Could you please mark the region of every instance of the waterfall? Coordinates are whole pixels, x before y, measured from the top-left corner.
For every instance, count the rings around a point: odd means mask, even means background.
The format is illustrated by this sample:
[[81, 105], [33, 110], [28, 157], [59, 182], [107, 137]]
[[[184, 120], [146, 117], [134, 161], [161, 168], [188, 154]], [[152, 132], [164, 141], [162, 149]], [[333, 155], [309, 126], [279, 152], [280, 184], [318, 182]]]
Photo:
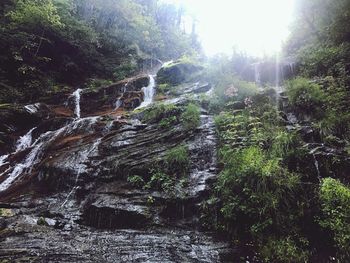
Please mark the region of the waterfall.
[[9, 156], [10, 155], [2, 155], [4, 156], [0, 156], [0, 167], [1, 167], [6, 164], [6, 161]]
[[117, 111], [123, 104], [122, 99], [121, 101], [121, 97], [119, 98], [118, 98], [115, 104], [115, 108], [114, 111]]
[[[60, 136], [66, 136], [71, 134], [75, 131], [78, 132], [91, 130], [92, 126], [100, 117], [90, 117], [76, 120], [61, 128], [57, 130], [47, 132], [41, 135], [38, 139], [31, 143], [32, 140], [31, 133], [35, 128], [34, 128], [19, 140], [24, 143], [18, 143], [17, 149], [32, 148], [25, 158], [21, 163], [17, 163], [14, 167], [11, 167], [1, 174], [0, 176], [4, 175], [9, 172], [7, 179], [0, 184], [0, 192], [6, 190], [21, 174], [26, 173], [30, 173], [35, 165], [41, 161], [41, 157], [42, 153], [46, 150], [50, 143], [52, 142]], [[1, 159], [7, 159], [2, 156]]]
[[80, 175], [84, 167], [84, 163], [88, 160], [89, 156], [97, 150], [99, 145], [102, 141], [102, 138], [99, 138], [99, 139], [95, 141], [91, 147], [87, 150], [81, 152], [80, 155], [80, 160], [79, 165], [76, 176], [75, 181], [74, 187], [72, 189], [68, 194], [65, 200], [62, 204], [61, 207], [64, 207], [65, 205], [69, 200], [72, 194], [76, 191], [79, 178]]
[[15, 153], [16, 153], [25, 149], [29, 147], [32, 143], [32, 133], [36, 128], [37, 127], [33, 128], [28, 132], [28, 133], [21, 137], [19, 139], [16, 144], [16, 148]]
[[261, 80], [260, 67], [260, 63], [255, 63], [254, 65], [255, 81], [255, 82], [258, 86], [259, 88], [261, 85]]
[[24, 107], [27, 112], [31, 114], [37, 113], [36, 112], [39, 110], [40, 104], [38, 103], [35, 104], [27, 105]]
[[149, 74], [150, 81], [148, 86], [147, 87], [143, 87], [142, 90], [144, 94], [144, 100], [139, 107], [135, 108], [138, 109], [143, 108], [148, 106], [149, 105], [153, 102], [153, 98], [155, 91], [155, 81], [154, 76], [150, 75]]
[[[30, 147], [32, 143], [32, 133], [36, 128], [37, 127], [33, 128], [27, 133], [19, 138], [16, 143], [16, 148], [14, 153], [12, 154], [15, 154], [26, 149]], [[9, 156], [9, 154], [7, 155], [0, 156], [0, 167], [4, 165]]]
[[317, 159], [315, 154], [313, 154], [315, 169], [316, 167], [317, 176], [320, 182], [321, 182], [321, 175], [319, 167], [319, 163]]
[[82, 89], [77, 89], [77, 90], [73, 92], [72, 96], [74, 97], [75, 101], [75, 108], [74, 112], [76, 117], [77, 117], [79, 120], [81, 116], [80, 101]]

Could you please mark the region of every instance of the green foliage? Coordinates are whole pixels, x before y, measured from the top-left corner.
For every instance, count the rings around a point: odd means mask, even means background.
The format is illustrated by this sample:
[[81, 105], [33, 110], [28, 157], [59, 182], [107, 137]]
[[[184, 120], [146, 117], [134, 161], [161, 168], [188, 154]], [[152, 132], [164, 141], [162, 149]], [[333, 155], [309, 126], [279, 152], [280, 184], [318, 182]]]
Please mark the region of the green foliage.
[[0, 101], [5, 102], [23, 101], [28, 102], [33, 97], [47, 96], [53, 88], [62, 85], [77, 86], [85, 83], [87, 79], [109, 79], [115, 81], [128, 77], [148, 68], [149, 61], [160, 59], [164, 60], [200, 51], [200, 47], [192, 45], [191, 36], [183, 33], [177, 21], [182, 18], [175, 5], [163, 3], [150, 6], [148, 1], [130, 0], [98, 0], [94, 1], [70, 0], [13, 0], [0, 5], [0, 75]]
[[159, 169], [154, 169], [156, 170], [152, 170], [152, 173], [150, 181], [145, 185], [146, 189], [150, 189], [162, 191], [169, 192], [173, 189], [174, 185], [174, 180], [168, 175]]
[[47, 224], [46, 220], [44, 219], [46, 218], [41, 217], [39, 219], [38, 217], [37, 224], [37, 225], [44, 226], [48, 225]]
[[[260, 249], [261, 255], [265, 262], [271, 262], [292, 263], [296, 263], [300, 262], [301, 263], [308, 262], [309, 256], [308, 251], [303, 248], [298, 247], [296, 243], [289, 235], [286, 239], [276, 239], [270, 238]], [[304, 244], [308, 242], [304, 240]]]
[[95, 90], [101, 87], [107, 86], [113, 83], [112, 82], [112, 81], [104, 79], [90, 79], [85, 85], [86, 88], [91, 90]]
[[185, 129], [187, 130], [191, 130], [195, 129], [199, 126], [200, 122], [200, 108], [195, 104], [192, 103], [188, 104], [185, 110], [182, 114], [181, 116], [181, 120]]
[[61, 22], [61, 19], [57, 11], [57, 9], [52, 0], [30, 0], [32, 1], [24, 0], [16, 0], [14, 10], [9, 12], [7, 15], [9, 16], [11, 20], [16, 26], [20, 26], [31, 29], [35, 31], [39, 28], [39, 29], [52, 28], [60, 28], [64, 26]]
[[128, 182], [134, 187], [138, 188], [142, 188], [145, 184], [145, 182], [142, 177], [141, 177], [137, 175], [132, 175], [134, 176], [129, 176], [127, 179]]
[[158, 103], [153, 105], [144, 111], [144, 115], [143, 119], [144, 121], [152, 123], [160, 121], [165, 118], [171, 117], [175, 115], [179, 111], [178, 107], [173, 104]]
[[319, 222], [321, 226], [327, 229], [333, 234], [334, 242], [339, 254], [339, 257], [344, 260], [349, 260], [350, 258], [350, 188], [346, 186], [337, 180], [330, 178], [325, 178], [322, 182], [320, 190], [320, 200], [322, 212], [322, 216]]
[[168, 129], [173, 125], [177, 123], [177, 117], [175, 116], [169, 116], [171, 117], [164, 118], [159, 122], [159, 126], [164, 129]]
[[287, 90], [290, 103], [297, 109], [304, 112], [313, 114], [314, 116], [321, 117], [324, 112], [323, 106], [326, 100], [326, 95], [319, 85], [312, 83], [308, 80], [303, 78], [297, 78], [287, 82]]
[[165, 158], [166, 164], [167, 162], [167, 167], [172, 173], [178, 171], [182, 174], [183, 174], [188, 170], [189, 166], [189, 156], [187, 147], [183, 145], [181, 145], [167, 151]]
[[[299, 211], [298, 212], [295, 200], [298, 190], [299, 177], [289, 172], [281, 166], [279, 160], [268, 156], [264, 151], [257, 147], [250, 147], [242, 150], [222, 150], [221, 154], [225, 167], [219, 177], [217, 188], [223, 203], [221, 211], [230, 229], [235, 233], [247, 231], [250, 234], [262, 239], [267, 232], [273, 230], [289, 232], [293, 227], [293, 221], [297, 219]], [[239, 225], [234, 223], [240, 221]]]
[[171, 86], [167, 83], [162, 83], [164, 84], [159, 84], [158, 87], [158, 93], [163, 94], [164, 94], [170, 90]]

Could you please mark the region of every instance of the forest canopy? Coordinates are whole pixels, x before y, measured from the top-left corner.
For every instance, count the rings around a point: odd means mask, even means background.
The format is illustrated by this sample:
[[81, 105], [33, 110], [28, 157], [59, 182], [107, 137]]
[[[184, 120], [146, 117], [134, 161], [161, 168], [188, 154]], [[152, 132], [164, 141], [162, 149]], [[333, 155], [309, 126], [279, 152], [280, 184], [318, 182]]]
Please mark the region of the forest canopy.
[[200, 45], [195, 34], [186, 34], [182, 27], [182, 22], [184, 10], [176, 6], [154, 0], [100, 0], [4, 0], [0, 4], [0, 101], [6, 102], [27, 101], [50, 92], [56, 92], [62, 90], [65, 85], [79, 85], [93, 78], [115, 81], [140, 72], [146, 64], [158, 60], [167, 60], [201, 52]]

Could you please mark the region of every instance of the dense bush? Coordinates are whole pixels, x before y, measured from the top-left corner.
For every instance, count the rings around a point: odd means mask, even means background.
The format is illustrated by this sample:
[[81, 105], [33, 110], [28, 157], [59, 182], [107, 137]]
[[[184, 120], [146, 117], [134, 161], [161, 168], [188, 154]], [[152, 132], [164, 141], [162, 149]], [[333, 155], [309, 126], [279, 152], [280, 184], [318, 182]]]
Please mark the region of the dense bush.
[[297, 78], [287, 82], [287, 89], [289, 100], [293, 107], [297, 108], [295, 109], [306, 113], [311, 114], [316, 117], [321, 118], [325, 112], [324, 105], [326, 101], [326, 95], [319, 85], [312, 83], [308, 80], [303, 78]]
[[[270, 262], [291, 263], [304, 263], [308, 261], [310, 254], [305, 248], [300, 248], [296, 243], [291, 237], [280, 239], [269, 239], [266, 243], [262, 245], [260, 252], [262, 257], [265, 262]], [[308, 243], [306, 240], [301, 240], [305, 245]]]
[[226, 150], [221, 153], [225, 167], [219, 177], [217, 188], [223, 203], [221, 210], [228, 226], [228, 228], [232, 233], [249, 234], [254, 237], [261, 238], [270, 231], [287, 232], [292, 231], [294, 222], [297, 218], [298, 211], [296, 201], [298, 190], [299, 177], [289, 172], [281, 166], [278, 159], [269, 157], [264, 151], [257, 147], [250, 147], [239, 151], [231, 150]]
[[167, 151], [165, 158], [166, 163], [167, 165], [167, 169], [168, 169], [170, 173], [179, 172], [180, 172], [181, 176], [185, 174], [189, 167], [189, 156], [187, 147], [183, 145], [181, 145]]
[[144, 115], [143, 120], [151, 123], [158, 122], [165, 118], [171, 117], [177, 114], [180, 110], [178, 107], [173, 104], [171, 104], [157, 103], [148, 108], [144, 111]]
[[335, 179], [329, 178], [325, 178], [322, 182], [320, 192], [320, 200], [322, 212], [321, 218], [319, 222], [321, 226], [331, 231], [334, 241], [335, 246], [338, 251], [338, 255], [340, 259], [345, 260], [350, 260], [350, 188], [344, 185]]

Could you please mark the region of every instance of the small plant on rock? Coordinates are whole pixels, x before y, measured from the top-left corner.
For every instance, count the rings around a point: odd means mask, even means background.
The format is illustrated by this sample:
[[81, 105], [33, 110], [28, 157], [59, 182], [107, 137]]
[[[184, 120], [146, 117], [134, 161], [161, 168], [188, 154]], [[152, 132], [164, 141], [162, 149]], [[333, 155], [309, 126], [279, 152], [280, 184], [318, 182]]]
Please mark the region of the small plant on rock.
[[132, 175], [134, 176], [129, 176], [127, 179], [128, 182], [134, 187], [138, 188], [142, 188], [145, 184], [145, 182], [142, 177], [137, 175]]
[[187, 130], [193, 130], [197, 128], [199, 126], [200, 122], [200, 110], [198, 106], [195, 104], [191, 103], [187, 105], [187, 106], [181, 117], [184, 127]]

